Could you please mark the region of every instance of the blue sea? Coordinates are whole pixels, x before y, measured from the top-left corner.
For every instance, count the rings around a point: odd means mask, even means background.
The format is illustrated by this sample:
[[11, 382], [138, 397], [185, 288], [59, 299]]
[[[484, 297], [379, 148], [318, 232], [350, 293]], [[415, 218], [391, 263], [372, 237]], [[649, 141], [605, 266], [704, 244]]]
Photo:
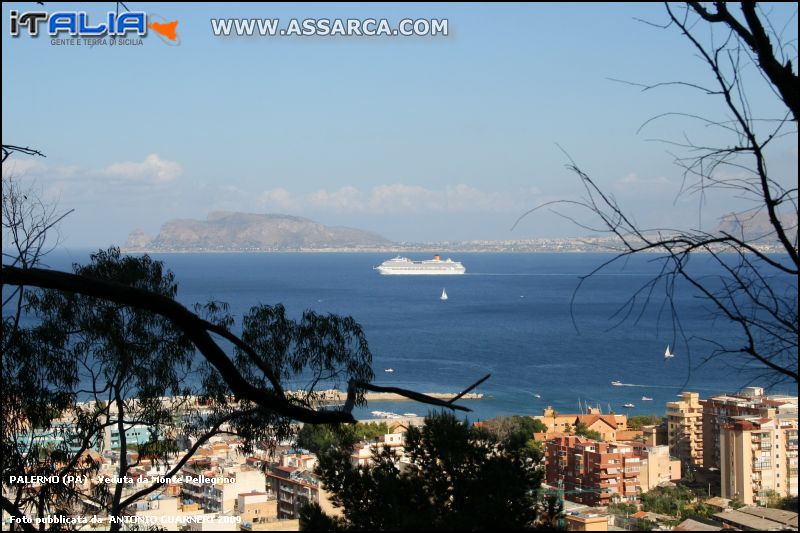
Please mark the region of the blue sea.
[[[714, 318], [710, 305], [687, 287], [678, 284], [675, 300], [683, 333], [676, 332], [662, 286], [657, 286], [642, 314], [641, 297], [630, 316], [613, 316], [658, 269], [654, 254], [634, 257], [588, 278], [576, 293], [579, 280], [613, 256], [606, 254], [578, 253], [493, 254], [483, 253], [449, 254], [468, 268], [464, 276], [381, 276], [372, 269], [393, 254], [349, 253], [177, 253], [152, 255], [174, 272], [179, 285], [178, 300], [189, 306], [212, 299], [227, 302], [238, 320], [252, 305], [283, 303], [289, 315], [298, 319], [305, 309], [353, 316], [364, 328], [373, 357], [376, 384], [414, 389], [421, 392], [457, 392], [488, 373], [492, 377], [476, 390], [486, 395], [483, 400], [461, 402], [474, 411], [468, 414], [470, 421], [511, 414], [540, 414], [547, 405], [561, 412], [577, 412], [581, 403], [630, 414], [664, 413], [666, 403], [684, 390], [700, 392], [702, 397], [718, 392], [732, 392], [749, 385], [760, 385], [757, 371], [748, 371], [742, 360], [718, 358], [705, 362], [713, 347], [697, 337], [728, 343], [740, 334], [731, 323]], [[411, 402], [377, 402], [357, 410], [358, 418], [370, 418], [371, 410], [426, 414], [429, 407]], [[88, 251], [56, 252], [46, 258], [49, 267], [65, 269], [74, 261], [87, 262]], [[697, 256], [691, 261], [696, 272], [713, 277], [717, 272], [709, 257]], [[662, 354], [669, 343], [676, 356], [666, 361]], [[407, 254], [413, 259], [430, 258], [430, 254]], [[631, 386], [612, 387], [613, 379]], [[448, 301], [439, 300], [443, 289], [447, 290]], [[635, 403], [635, 409], [622, 408], [624, 403]], [[653, 397], [653, 401], [641, 401], [641, 396]], [[773, 392], [790, 392], [788, 387]]]

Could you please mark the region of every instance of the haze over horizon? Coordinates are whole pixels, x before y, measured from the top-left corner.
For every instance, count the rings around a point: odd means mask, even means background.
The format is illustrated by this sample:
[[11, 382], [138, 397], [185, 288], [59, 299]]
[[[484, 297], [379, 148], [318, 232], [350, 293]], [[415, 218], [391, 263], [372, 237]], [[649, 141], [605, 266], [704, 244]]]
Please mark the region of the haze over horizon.
[[[67, 247], [121, 245], [137, 227], [155, 236], [163, 222], [178, 218], [203, 219], [214, 210], [300, 215], [330, 226], [346, 226], [373, 231], [393, 241], [448, 241], [582, 236], [591, 232], [545, 209], [528, 217], [512, 232], [511, 225], [526, 210], [549, 201], [581, 197], [579, 179], [565, 167], [571, 157], [645, 227], [717, 227], [718, 218], [743, 204], [719, 194], [700, 209], [699, 196], [678, 196], [684, 179], [666, 145], [652, 139], [682, 140], [684, 133], [702, 144], [725, 143], [716, 133], [680, 117], [666, 117], [639, 128], [653, 116], [676, 111], [724, 120], [718, 97], [675, 86], [646, 91], [611, 79], [648, 84], [680, 80], [707, 85], [711, 74], [676, 28], [659, 29], [635, 19], [665, 22], [662, 5], [343, 5], [237, 5], [185, 7], [179, 4], [127, 3], [127, 7], [177, 19], [181, 46], [169, 47], [149, 37], [141, 47], [52, 46], [48, 38], [12, 38], [3, 16], [3, 142], [41, 149], [47, 158], [13, 155], [2, 171], [34, 181], [48, 199], [75, 211], [60, 226]], [[442, 37], [372, 38], [225, 38], [212, 35], [210, 17], [281, 18], [447, 18], [450, 34]], [[777, 139], [770, 152], [771, 172], [787, 183], [797, 183], [797, 147], [791, 138]], [[755, 115], [773, 117], [776, 108], [767, 86], [752, 86], [749, 99]], [[793, 5], [768, 4], [776, 20], [786, 20], [785, 41], [797, 39]], [[96, 19], [109, 9], [92, 3], [87, 12]], [[64, 3], [59, 9], [88, 9], [84, 3]]]

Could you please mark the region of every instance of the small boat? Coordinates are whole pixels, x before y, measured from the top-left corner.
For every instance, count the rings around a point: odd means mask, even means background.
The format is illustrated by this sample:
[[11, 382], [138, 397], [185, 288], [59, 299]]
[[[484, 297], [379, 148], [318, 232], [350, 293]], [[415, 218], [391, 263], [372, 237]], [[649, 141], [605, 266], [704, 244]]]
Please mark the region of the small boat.
[[614, 386], [621, 386], [623, 385], [621, 381], [616, 380], [611, 382], [611, 384]]
[[440, 300], [448, 300], [448, 297], [445, 289], [444, 288], [440, 297]]
[[384, 372], [389, 373], [395, 372], [393, 368], [388, 368], [384, 370]]
[[623, 406], [623, 407], [628, 408], [634, 408], [635, 406], [634, 404], [630, 403], [625, 403]]
[[670, 350], [670, 346], [668, 345], [664, 354], [664, 359], [674, 358], [674, 352], [673, 354]]
[[541, 397], [541, 395], [539, 394], [534, 393], [533, 396], [538, 399], [542, 398]]
[[644, 401], [652, 401], [653, 399], [653, 398], [645, 396], [642, 396], [641, 400]]

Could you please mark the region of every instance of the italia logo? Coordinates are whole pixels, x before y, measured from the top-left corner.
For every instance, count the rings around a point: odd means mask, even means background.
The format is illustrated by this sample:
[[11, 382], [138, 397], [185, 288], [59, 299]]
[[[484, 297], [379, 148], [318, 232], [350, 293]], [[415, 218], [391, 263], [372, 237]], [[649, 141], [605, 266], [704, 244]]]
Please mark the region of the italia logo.
[[149, 18], [156, 19], [148, 23], [148, 15], [144, 12], [131, 11], [120, 13], [108, 12], [105, 18], [94, 23], [90, 21], [88, 13], [81, 11], [63, 11], [48, 13], [43, 11], [27, 12], [21, 13], [15, 10], [10, 10], [10, 32], [12, 37], [19, 37], [23, 28], [32, 37], [37, 37], [42, 27], [46, 28], [47, 36], [58, 37], [64, 34], [74, 37], [145, 37], [151, 29], [164, 43], [174, 46], [181, 43], [176, 30], [179, 20], [168, 21], [158, 15], [151, 14]]

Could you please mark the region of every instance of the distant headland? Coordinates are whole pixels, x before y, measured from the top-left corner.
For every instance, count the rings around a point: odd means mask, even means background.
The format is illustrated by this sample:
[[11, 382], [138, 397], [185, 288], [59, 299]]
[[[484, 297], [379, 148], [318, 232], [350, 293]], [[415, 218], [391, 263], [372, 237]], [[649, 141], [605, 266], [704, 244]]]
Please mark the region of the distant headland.
[[[257, 214], [238, 212], [218, 211], [210, 213], [205, 220], [185, 219], [170, 220], [162, 225], [157, 236], [153, 237], [140, 230], [131, 232], [122, 250], [129, 253], [160, 252], [314, 252], [437, 253], [452, 252], [521, 253], [544, 252], [573, 253], [578, 252], [620, 252], [625, 248], [615, 235], [593, 235], [576, 238], [565, 237], [521, 239], [424, 242], [394, 242], [374, 232], [342, 226], [327, 226], [307, 218], [278, 214]], [[768, 240], [752, 243], [762, 253], [773, 253], [779, 244]], [[726, 229], [732, 224], [728, 218], [723, 217], [719, 228]]]

